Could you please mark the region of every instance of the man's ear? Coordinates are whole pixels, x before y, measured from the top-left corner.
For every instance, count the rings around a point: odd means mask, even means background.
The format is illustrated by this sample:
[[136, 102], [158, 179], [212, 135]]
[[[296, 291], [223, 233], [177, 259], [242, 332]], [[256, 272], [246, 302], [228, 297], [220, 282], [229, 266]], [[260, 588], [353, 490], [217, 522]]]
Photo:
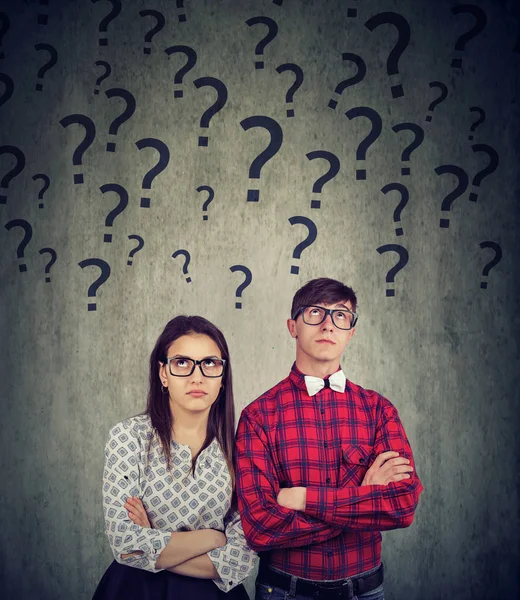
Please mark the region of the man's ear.
[[287, 323], [287, 327], [292, 338], [297, 338], [296, 327], [296, 321], [292, 319], [288, 319], [286, 323]]

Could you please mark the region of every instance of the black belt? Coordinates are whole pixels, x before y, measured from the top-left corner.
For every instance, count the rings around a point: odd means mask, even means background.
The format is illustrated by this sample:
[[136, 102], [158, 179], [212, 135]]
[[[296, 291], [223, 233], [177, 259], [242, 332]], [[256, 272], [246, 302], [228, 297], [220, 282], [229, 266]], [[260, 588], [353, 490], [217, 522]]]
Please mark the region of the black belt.
[[[366, 593], [378, 587], [383, 583], [384, 575], [384, 569], [382, 562], [376, 571], [368, 575], [348, 578], [332, 582], [312, 582], [297, 577], [296, 587], [293, 593], [308, 596], [318, 596], [320, 599], [329, 597], [342, 598], [351, 598], [360, 594]], [[266, 567], [261, 567], [258, 576], [258, 582], [283, 589], [285, 591], [290, 591], [290, 587], [292, 576]], [[351, 586], [352, 592], [349, 591]]]

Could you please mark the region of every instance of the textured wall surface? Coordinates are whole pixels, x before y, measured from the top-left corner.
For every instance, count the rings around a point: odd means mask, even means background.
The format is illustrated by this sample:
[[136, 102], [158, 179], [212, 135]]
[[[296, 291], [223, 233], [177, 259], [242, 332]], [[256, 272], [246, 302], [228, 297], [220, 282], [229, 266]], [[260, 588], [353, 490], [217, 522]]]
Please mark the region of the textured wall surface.
[[[477, 1], [459, 11], [457, 2], [420, 0], [189, 0], [9, 1], [0, 2], [0, 215], [2, 467], [0, 594], [3, 598], [88, 600], [112, 557], [103, 529], [101, 486], [104, 441], [111, 425], [145, 409], [148, 357], [164, 324], [178, 313], [202, 314], [222, 328], [231, 348], [237, 412], [288, 373], [295, 349], [285, 325], [294, 291], [311, 278], [328, 275], [351, 285], [359, 296], [359, 325], [342, 361], [347, 377], [388, 397], [398, 409], [413, 448], [418, 473], [425, 488], [411, 528], [383, 533], [387, 599], [516, 599], [520, 594], [518, 446], [520, 301], [518, 296], [520, 39], [517, 1]], [[182, 74], [188, 55], [165, 49], [185, 45], [197, 54], [194, 66]], [[271, 19], [279, 29], [270, 40], [268, 25], [245, 23], [256, 16]], [[269, 142], [282, 144], [269, 160], [258, 163]], [[156, 10], [164, 17], [164, 28], [151, 35], [159, 17], [139, 13]], [[149, 143], [162, 148], [162, 172], [150, 174], [160, 155]], [[93, 139], [82, 148], [87, 129], [70, 115], [81, 115]], [[245, 271], [229, 270], [237, 264], [249, 269], [252, 280], [244, 287]], [[322, 182], [331, 162], [340, 168], [330, 180]], [[223, 105], [211, 116], [206, 112], [218, 97]], [[260, 191], [258, 202], [247, 201], [249, 189]], [[329, 153], [329, 159], [306, 157], [317, 150]], [[134, 100], [133, 115], [116, 120]], [[401, 84], [403, 94], [394, 98], [391, 89]], [[208, 137], [207, 147], [198, 145], [199, 135]], [[366, 169], [366, 179], [356, 179], [358, 169]], [[91, 258], [100, 266], [79, 266]], [[300, 68], [302, 85], [293, 87]]]

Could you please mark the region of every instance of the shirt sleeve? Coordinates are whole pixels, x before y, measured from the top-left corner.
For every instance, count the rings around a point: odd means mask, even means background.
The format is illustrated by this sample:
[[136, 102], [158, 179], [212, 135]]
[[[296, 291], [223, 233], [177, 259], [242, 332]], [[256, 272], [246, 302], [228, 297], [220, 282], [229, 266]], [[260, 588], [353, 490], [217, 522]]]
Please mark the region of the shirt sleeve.
[[244, 534], [239, 513], [236, 510], [227, 520], [225, 526], [225, 533], [227, 542], [225, 546], [214, 549], [207, 554], [215, 567], [220, 577], [220, 580], [214, 580], [217, 587], [226, 593], [239, 584], [252, 573], [259, 560], [258, 556], [247, 544]]
[[391, 450], [399, 452], [400, 457], [404, 457], [410, 460], [410, 464], [414, 469], [410, 474], [411, 478], [395, 482], [391, 482], [387, 485], [371, 485], [363, 486], [347, 485], [341, 488], [308, 487], [307, 492], [305, 513], [327, 522], [357, 531], [387, 530], [411, 526], [423, 487], [416, 471], [412, 451], [396, 408], [387, 400], [383, 398], [383, 407], [376, 432], [372, 458], [369, 462], [368, 469], [380, 453]]
[[321, 542], [335, 537], [344, 532], [342, 527], [325, 523], [320, 518], [282, 507], [277, 503], [276, 498], [279, 491], [279, 481], [268, 445], [268, 440], [258, 420], [251, 417], [246, 412], [242, 412], [237, 431], [236, 444], [236, 469], [238, 504], [245, 535], [250, 546], [257, 552], [280, 548], [300, 547]]
[[115, 559], [119, 563], [149, 571], [155, 573], [162, 570], [155, 567], [157, 559], [170, 540], [171, 532], [142, 527], [133, 523], [129, 517], [124, 505], [129, 496], [141, 497], [139, 464], [140, 438], [129, 422], [123, 421], [110, 430], [105, 447], [105, 457], [102, 492], [106, 534]]

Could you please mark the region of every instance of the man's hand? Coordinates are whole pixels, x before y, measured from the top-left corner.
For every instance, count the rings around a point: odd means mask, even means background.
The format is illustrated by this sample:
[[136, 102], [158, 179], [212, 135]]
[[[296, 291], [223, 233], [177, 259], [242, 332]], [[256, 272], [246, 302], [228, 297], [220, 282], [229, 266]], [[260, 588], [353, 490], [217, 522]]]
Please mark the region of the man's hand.
[[130, 519], [136, 524], [142, 526], [140, 527], [152, 528], [143, 504], [140, 498], [135, 496], [131, 497], [128, 497], [127, 501], [124, 506], [128, 513]]
[[387, 451], [378, 455], [371, 466], [366, 473], [360, 486], [369, 485], [386, 485], [390, 482], [410, 478], [409, 472], [413, 471], [413, 467], [409, 465], [410, 461], [404, 457], [399, 457], [399, 453], [394, 451]]
[[277, 503], [281, 506], [293, 510], [304, 511], [306, 506], [306, 487], [294, 487], [292, 488], [284, 488], [279, 491], [277, 498]]

